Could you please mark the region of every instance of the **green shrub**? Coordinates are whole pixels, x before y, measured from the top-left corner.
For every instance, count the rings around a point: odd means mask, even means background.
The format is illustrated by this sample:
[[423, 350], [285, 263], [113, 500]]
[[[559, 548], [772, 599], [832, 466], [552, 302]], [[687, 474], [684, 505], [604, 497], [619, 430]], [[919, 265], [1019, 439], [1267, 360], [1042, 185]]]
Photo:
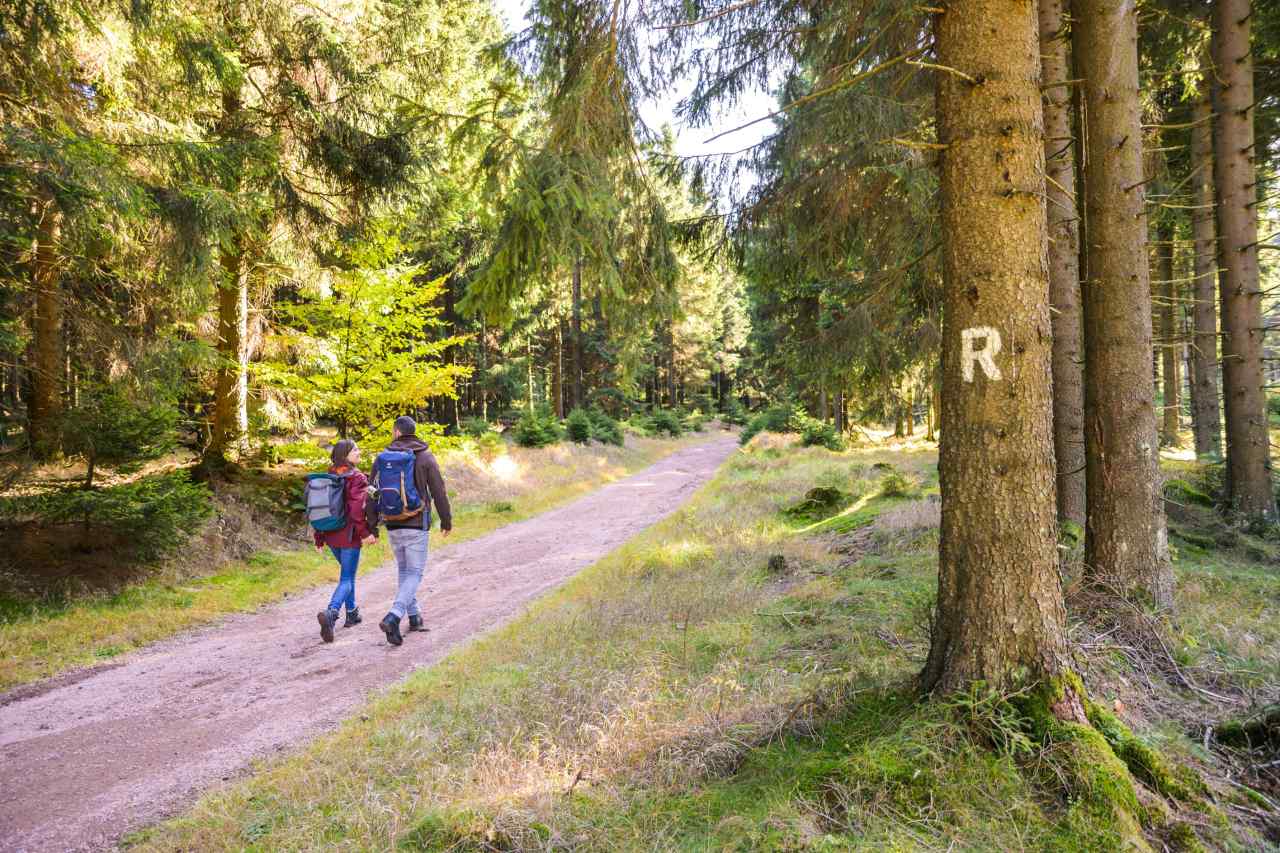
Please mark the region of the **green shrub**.
[[554, 416], [548, 410], [542, 409], [525, 412], [516, 423], [513, 431], [516, 443], [523, 447], [541, 447], [556, 443], [562, 438], [560, 426]]
[[843, 442], [832, 424], [808, 416], [801, 412], [796, 412], [788, 424], [790, 430], [800, 434], [802, 446], [820, 446], [832, 451], [839, 451], [844, 449]]
[[463, 420], [460, 425], [461, 432], [466, 435], [473, 438], [479, 438], [493, 431], [489, 423], [482, 418], [476, 417], [471, 417]]
[[780, 433], [788, 431], [791, 420], [795, 412], [794, 407], [788, 404], [771, 407], [755, 415], [747, 424], [740, 438], [740, 443], [745, 445], [756, 435], [763, 431]]
[[599, 442], [616, 446], [621, 446], [625, 443], [621, 424], [599, 409], [590, 409], [587, 414], [590, 420], [592, 436]]
[[505, 450], [505, 443], [500, 433], [491, 430], [474, 439], [478, 455], [487, 462], [491, 461]]
[[70, 489], [47, 492], [39, 495], [0, 500], [0, 516], [11, 519], [26, 518], [42, 525], [82, 525], [87, 529], [116, 535], [124, 542], [124, 550], [134, 557], [145, 560], [155, 559], [180, 548], [214, 512], [209, 489], [203, 484], [193, 483], [186, 472], [179, 471], [148, 477], [103, 489]]
[[625, 423], [626, 428], [638, 435], [647, 437], [653, 435], [655, 431], [654, 423], [651, 417], [643, 413], [634, 413]]
[[720, 409], [720, 419], [726, 423], [737, 425], [744, 425], [748, 419], [748, 412], [739, 400], [734, 397], [728, 397]]
[[703, 432], [706, 418], [701, 411], [695, 409], [684, 416], [681, 421], [683, 428], [688, 431], [695, 432]]
[[881, 480], [880, 494], [885, 497], [914, 497], [918, 492], [918, 485], [909, 478], [896, 470], [892, 470]]
[[590, 418], [585, 410], [576, 407], [569, 414], [565, 421], [565, 430], [568, 438], [572, 441], [579, 444], [589, 444], [592, 438], [592, 426]]
[[680, 418], [676, 412], [664, 409], [655, 409], [650, 416], [654, 433], [666, 433], [671, 437], [678, 437], [683, 433], [684, 429]]
[[90, 382], [82, 392], [79, 404], [66, 413], [63, 445], [66, 450], [85, 459], [88, 466], [86, 485], [91, 486], [94, 469], [104, 465], [126, 475], [138, 471], [146, 461], [155, 459], [173, 450], [177, 443], [178, 410], [173, 401], [162, 394], [147, 395], [151, 389], [131, 387], [130, 382]]

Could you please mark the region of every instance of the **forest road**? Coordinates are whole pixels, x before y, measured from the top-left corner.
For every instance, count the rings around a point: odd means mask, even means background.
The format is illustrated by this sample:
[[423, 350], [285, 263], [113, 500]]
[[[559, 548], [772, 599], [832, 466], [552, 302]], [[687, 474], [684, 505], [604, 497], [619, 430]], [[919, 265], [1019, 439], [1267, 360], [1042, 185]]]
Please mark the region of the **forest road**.
[[429, 632], [407, 634], [401, 648], [388, 646], [377, 624], [392, 600], [396, 583], [395, 564], [384, 565], [359, 580], [356, 591], [366, 620], [356, 628], [338, 628], [335, 644], [321, 643], [314, 614], [327, 603], [330, 587], [313, 589], [250, 614], [239, 615], [129, 655], [112, 667], [69, 674], [0, 697], [0, 850], [37, 851], [110, 849], [127, 833], [176, 813], [204, 790], [245, 773], [251, 761], [288, 750], [337, 725], [372, 694], [418, 668], [433, 663], [464, 642], [510, 620], [536, 599], [678, 508], [711, 477], [736, 446], [736, 435], [723, 434], [676, 452], [652, 466], [564, 506], [451, 547], [430, 560], [420, 599]]

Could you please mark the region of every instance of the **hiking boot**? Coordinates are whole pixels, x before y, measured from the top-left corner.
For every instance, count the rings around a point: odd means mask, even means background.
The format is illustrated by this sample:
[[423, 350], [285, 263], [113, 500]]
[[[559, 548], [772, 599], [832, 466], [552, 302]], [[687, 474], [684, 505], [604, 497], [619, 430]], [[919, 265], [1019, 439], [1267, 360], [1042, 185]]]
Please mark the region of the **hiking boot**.
[[393, 613], [388, 613], [381, 621], [379, 626], [386, 636], [387, 641], [390, 645], [399, 646], [402, 644], [403, 640], [400, 630], [400, 618]]
[[428, 630], [424, 626], [421, 615], [411, 615], [409, 618], [409, 632], [424, 632]]
[[358, 625], [363, 621], [358, 609], [347, 610], [343, 627], [352, 627]]
[[331, 644], [334, 640], [334, 634], [333, 630], [338, 617], [338, 611], [330, 609], [326, 609], [317, 613], [317, 618], [320, 625], [320, 631], [323, 642]]

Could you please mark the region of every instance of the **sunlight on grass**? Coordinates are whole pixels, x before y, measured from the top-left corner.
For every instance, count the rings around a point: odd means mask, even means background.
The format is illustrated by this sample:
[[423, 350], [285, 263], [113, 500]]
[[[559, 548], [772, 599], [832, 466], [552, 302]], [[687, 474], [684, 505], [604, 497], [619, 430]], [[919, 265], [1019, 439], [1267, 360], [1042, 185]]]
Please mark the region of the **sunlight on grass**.
[[[331, 841], [359, 849], [450, 850], [775, 850], [916, 849], [1109, 851], [1120, 848], [1125, 828], [1078, 796], [1058, 797], [1060, 748], [1022, 757], [991, 745], [1003, 726], [1017, 726], [977, 695], [955, 703], [919, 703], [910, 686], [926, 655], [937, 570], [938, 502], [929, 499], [937, 470], [930, 452], [879, 446], [834, 453], [772, 436], [735, 454], [691, 502], [533, 605], [522, 617], [392, 686], [334, 734], [293, 756], [269, 763], [253, 778], [205, 796], [188, 814], [130, 839], [142, 850], [300, 849]], [[1247, 679], [1275, 638], [1278, 578], [1258, 563], [1207, 564], [1187, 550], [1179, 558], [1179, 604], [1187, 645], [1206, 650], [1221, 679]], [[1143, 699], [1151, 676], [1119, 662], [1105, 672], [1090, 653], [1090, 690], [1107, 702], [1144, 710], [1129, 722], [1163, 749], [1182, 757], [1198, 749], [1180, 726], [1157, 715], [1197, 699], [1176, 693]], [[816, 524], [797, 528], [783, 513], [815, 485], [863, 490], [834, 520], [866, 530], [852, 541]], [[1226, 822], [1199, 821], [1196, 830], [1211, 848], [1256, 849], [1227, 836]], [[882, 462], [923, 486], [917, 497], [885, 495]], [[1230, 617], [1231, 642], [1212, 626]], [[1237, 586], [1249, 592], [1228, 617]], [[775, 554], [783, 574], [766, 570]]]

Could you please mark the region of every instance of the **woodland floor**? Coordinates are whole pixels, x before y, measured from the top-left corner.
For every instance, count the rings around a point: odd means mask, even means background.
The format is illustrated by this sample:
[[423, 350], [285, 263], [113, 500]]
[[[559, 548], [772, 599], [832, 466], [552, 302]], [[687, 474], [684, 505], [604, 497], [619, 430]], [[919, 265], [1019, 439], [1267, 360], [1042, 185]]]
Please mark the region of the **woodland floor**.
[[313, 614], [328, 596], [327, 586], [116, 660], [112, 664], [31, 685], [0, 698], [0, 848], [22, 850], [101, 848], [181, 807], [195, 793], [242, 773], [253, 760], [274, 755], [332, 728], [376, 691], [445, 655], [452, 648], [511, 619], [532, 601], [679, 507], [715, 470], [735, 446], [736, 437], [722, 433], [677, 451], [640, 473], [569, 504], [450, 548], [431, 561], [421, 597], [430, 633], [407, 635], [404, 647], [389, 648], [376, 625], [395, 588], [395, 568], [387, 565], [361, 578], [357, 592], [367, 615], [363, 626], [341, 630], [334, 645], [320, 644]]
[[1207, 730], [1280, 700], [1280, 541], [1224, 526], [1203, 502], [1212, 473], [1172, 457], [1178, 611], [1157, 645], [1097, 614], [1077, 585], [1079, 546], [1068, 537], [1062, 547], [1078, 666], [1094, 701], [1134, 730], [1133, 755], [1149, 748], [1207, 787], [1195, 791], [1135, 772], [1140, 819], [1119, 820], [1101, 776], [1081, 777], [1070, 742], [1033, 743], [1007, 699], [979, 691], [947, 702], [921, 702], [912, 685], [925, 656], [935, 583], [938, 515], [936, 453], [928, 443], [880, 443], [839, 453], [794, 446], [794, 437], [762, 435], [730, 459], [692, 501], [540, 600], [519, 618], [399, 682], [336, 730], [296, 754], [263, 763], [249, 779], [211, 791], [183, 816], [133, 835], [125, 842], [142, 850], [760, 850], [1276, 850], [1280, 840], [1280, 755], [1224, 749]]

